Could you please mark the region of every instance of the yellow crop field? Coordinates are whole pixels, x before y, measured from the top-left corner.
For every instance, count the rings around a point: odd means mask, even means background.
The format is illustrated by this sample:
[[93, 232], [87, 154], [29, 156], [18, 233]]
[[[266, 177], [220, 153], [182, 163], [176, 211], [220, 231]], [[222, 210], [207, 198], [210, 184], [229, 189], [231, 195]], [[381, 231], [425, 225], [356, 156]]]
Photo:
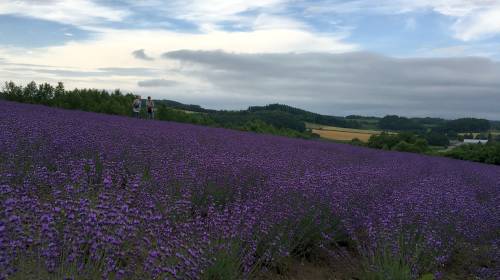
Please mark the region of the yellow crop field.
[[305, 122], [306, 128], [320, 130], [330, 130], [346, 132], [359, 133], [378, 134], [379, 134], [383, 131], [374, 130], [362, 129], [358, 129], [346, 128], [330, 126], [317, 124], [311, 123], [306, 123]]
[[326, 139], [341, 141], [350, 141], [356, 138], [366, 143], [372, 135], [377, 135], [382, 133], [382, 131], [372, 130], [354, 129], [337, 127], [321, 125], [312, 123], [306, 123], [306, 127], [312, 130], [312, 132], [317, 134]]
[[317, 134], [321, 137], [327, 139], [342, 141], [350, 141], [356, 138], [364, 142], [367, 142], [371, 136], [379, 133], [368, 133], [352, 132], [333, 130], [327, 130], [313, 129], [312, 132]]

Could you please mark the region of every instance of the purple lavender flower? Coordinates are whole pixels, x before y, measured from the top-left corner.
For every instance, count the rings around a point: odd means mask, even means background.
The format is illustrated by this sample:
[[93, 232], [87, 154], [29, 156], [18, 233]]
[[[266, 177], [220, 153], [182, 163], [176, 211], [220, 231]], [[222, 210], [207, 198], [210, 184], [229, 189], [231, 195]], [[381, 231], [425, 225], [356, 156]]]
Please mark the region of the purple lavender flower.
[[478, 259], [490, 260], [487, 267], [466, 267], [471, 274], [465, 277], [498, 277], [498, 234], [500, 226], [500, 167], [411, 154], [380, 151], [338, 144], [293, 139], [166, 122], [145, 122], [133, 119], [0, 101], [0, 280], [14, 274], [23, 277], [17, 260], [30, 259], [48, 272], [57, 272], [66, 267], [77, 267], [80, 274], [96, 270], [101, 277], [197, 279], [222, 260], [232, 260], [242, 279], [257, 268], [263, 270], [272, 269], [288, 258], [309, 256], [316, 250], [331, 250], [334, 242], [349, 244], [350, 248], [332, 252], [331, 256], [346, 254], [351, 250], [368, 259], [387, 253], [400, 257], [409, 268], [413, 277], [430, 274], [445, 278], [455, 252], [462, 248], [482, 248], [473, 252]]

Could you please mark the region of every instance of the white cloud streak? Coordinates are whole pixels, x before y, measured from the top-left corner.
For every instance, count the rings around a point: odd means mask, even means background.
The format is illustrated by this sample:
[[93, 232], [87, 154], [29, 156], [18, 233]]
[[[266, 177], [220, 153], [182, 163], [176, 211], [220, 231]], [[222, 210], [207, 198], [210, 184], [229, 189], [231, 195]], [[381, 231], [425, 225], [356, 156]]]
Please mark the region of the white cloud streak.
[[103, 22], [120, 22], [133, 13], [135, 7], [152, 9], [163, 12], [170, 17], [185, 20], [195, 24], [205, 31], [215, 30], [220, 22], [230, 22], [235, 25], [253, 29], [274, 28], [307, 28], [307, 24], [300, 18], [293, 18], [286, 15], [285, 11], [290, 8], [294, 8], [305, 16], [313, 16], [321, 14], [357, 13], [367, 13], [399, 14], [425, 10], [432, 11], [452, 18], [456, 20], [449, 30], [455, 38], [465, 41], [478, 40], [500, 34], [500, 1], [496, 0], [389, 0], [369, 1], [363, 0], [341, 1], [326, 0], [322, 1], [292, 0], [151, 0], [138, 1], [123, 0], [125, 8], [119, 8], [102, 5], [96, 0], [19, 0], [15, 1], [1, 1], [0, 6], [0, 14], [10, 14], [72, 24], [76, 26], [90, 28], [98, 26]]
[[117, 22], [123, 20], [130, 12], [120, 9], [107, 7], [99, 4], [91, 0], [73, 0], [69, 1], [59, 0], [18, 0], [14, 1], [0, 1], [0, 15], [5, 14], [9, 14], [40, 19], [79, 26], [100, 24], [103, 21], [112, 21]]
[[455, 38], [466, 41], [478, 40], [500, 34], [500, 1], [496, 0], [390, 0], [368, 1], [363, 0], [345, 1], [333, 1], [327, 0], [314, 3], [307, 1], [301, 1], [303, 7], [306, 13], [311, 15], [320, 14], [356, 13], [401, 14], [419, 11], [430, 11], [453, 18], [455, 21], [449, 30]]
[[268, 12], [275, 9], [279, 9], [289, 1], [283, 0], [255, 0], [251, 1], [245, 0], [175, 0], [172, 1], [165, 1], [166, 8], [173, 12], [176, 17], [198, 22], [214, 22], [232, 20], [236, 20], [244, 17], [241, 13], [258, 10], [264, 10]]

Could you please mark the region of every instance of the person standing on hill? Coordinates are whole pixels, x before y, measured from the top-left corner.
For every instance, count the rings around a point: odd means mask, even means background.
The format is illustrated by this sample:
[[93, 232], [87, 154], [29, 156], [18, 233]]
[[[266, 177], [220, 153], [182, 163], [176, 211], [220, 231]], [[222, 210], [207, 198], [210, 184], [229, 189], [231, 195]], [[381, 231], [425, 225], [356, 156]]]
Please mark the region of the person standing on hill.
[[140, 118], [141, 104], [142, 102], [140, 96], [136, 96], [136, 97], [133, 103], [133, 116], [136, 118]]
[[154, 103], [150, 96], [148, 96], [148, 98], [146, 102], [148, 117], [150, 119], [154, 119]]

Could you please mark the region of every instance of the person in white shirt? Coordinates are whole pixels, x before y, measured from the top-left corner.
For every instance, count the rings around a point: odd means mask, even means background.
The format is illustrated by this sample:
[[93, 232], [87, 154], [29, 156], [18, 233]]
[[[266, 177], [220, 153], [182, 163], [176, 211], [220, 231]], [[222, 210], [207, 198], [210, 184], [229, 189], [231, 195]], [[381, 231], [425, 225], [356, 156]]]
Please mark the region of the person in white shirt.
[[132, 105], [133, 105], [133, 114], [135, 118], [140, 118], [141, 104], [142, 102], [140, 96], [136, 96], [136, 97]]

